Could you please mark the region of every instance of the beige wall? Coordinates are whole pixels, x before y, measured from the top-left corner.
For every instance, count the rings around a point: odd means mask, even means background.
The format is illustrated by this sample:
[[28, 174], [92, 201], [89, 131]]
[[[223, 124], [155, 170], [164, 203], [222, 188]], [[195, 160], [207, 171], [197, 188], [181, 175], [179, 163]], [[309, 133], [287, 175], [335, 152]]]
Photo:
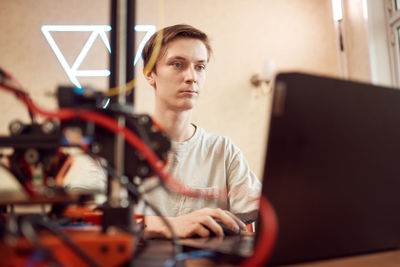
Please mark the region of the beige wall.
[[[264, 60], [274, 60], [279, 71], [293, 70], [338, 76], [338, 66], [330, 0], [252, 0], [248, 1], [234, 0], [206, 0], [200, 1], [168, 0], [165, 7], [164, 25], [187, 23], [201, 28], [209, 34], [214, 48], [214, 56], [208, 67], [208, 77], [204, 91], [194, 115], [194, 121], [209, 131], [229, 136], [242, 149], [256, 174], [261, 177], [266, 135], [266, 125], [269, 119], [270, 95], [258, 95], [249, 83], [250, 76], [260, 71]], [[137, 91], [137, 110], [151, 112], [153, 105], [153, 91], [139, 75], [139, 87]], [[158, 20], [157, 14], [158, 8], [156, 4], [150, 6], [146, 0], [140, 0], [138, 4], [138, 24], [157, 24]]]
[[[69, 80], [41, 31], [41, 26], [58, 24], [63, 25], [69, 24], [84, 25], [89, 24], [100, 25], [109, 24], [108, 1], [66, 0], [59, 1], [45, 0], [1, 0], [0, 5], [0, 67], [10, 72], [24, 85], [34, 101], [46, 108], [56, 108], [56, 101], [53, 95], [58, 85], [66, 84], [71, 85]], [[7, 134], [9, 120], [18, 119], [28, 121], [26, 109], [10, 94], [0, 91], [0, 134]], [[86, 31], [79, 33], [54, 33], [54, 38], [71, 66], [89, 35]], [[107, 68], [108, 55], [106, 49], [98, 38], [83, 64], [82, 69], [95, 67], [100, 69]], [[106, 88], [108, 83], [106, 78], [85, 78], [79, 79], [82, 83], [101, 89]]]
[[[210, 61], [206, 86], [196, 109], [193, 120], [209, 131], [228, 136], [241, 148], [255, 173], [261, 177], [266, 133], [266, 126], [269, 119], [270, 95], [261, 93], [251, 87], [249, 80], [251, 75], [260, 71], [264, 60], [274, 60], [279, 71], [301, 71], [333, 76], [339, 75], [335, 36], [330, 0], [201, 0], [166, 0], [162, 9], [157, 0], [137, 0], [137, 24], [153, 24], [166, 26], [177, 23], [189, 23], [209, 33], [214, 51], [214, 56]], [[68, 84], [69, 81], [42, 34], [39, 27], [45, 24], [109, 24], [108, 1], [88, 0], [1, 0], [0, 5], [0, 66], [14, 74], [28, 88], [34, 99], [44, 106], [55, 108], [54, 97], [45, 96], [45, 92], [53, 92], [58, 84]], [[24, 108], [16, 103], [13, 97], [0, 91], [0, 134], [6, 133], [9, 121], [14, 118], [26, 117]], [[136, 89], [136, 111], [150, 113], [153, 108], [153, 89], [146, 84], [141, 75], [141, 62], [137, 68], [138, 85]], [[59, 33], [56, 37], [71, 63], [86, 39], [84, 34]], [[100, 41], [95, 46], [82, 66], [91, 67], [96, 66], [100, 68], [107, 65], [107, 52]], [[84, 83], [103, 90], [108, 85], [105, 78], [90, 79], [79, 78]], [[368, 73], [363, 70], [362, 78]]]
[[344, 25], [345, 47], [347, 59], [348, 71], [348, 77], [351, 79], [366, 82], [371, 82], [371, 68], [369, 58], [368, 35], [366, 19], [366, 15], [364, 11], [363, 0], [343, 0], [344, 15]]

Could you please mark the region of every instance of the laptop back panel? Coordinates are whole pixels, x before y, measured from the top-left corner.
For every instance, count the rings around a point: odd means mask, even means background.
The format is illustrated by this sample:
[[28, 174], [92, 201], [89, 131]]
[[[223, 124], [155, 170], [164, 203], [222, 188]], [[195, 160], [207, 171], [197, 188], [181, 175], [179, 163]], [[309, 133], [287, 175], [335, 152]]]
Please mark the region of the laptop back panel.
[[271, 202], [276, 210], [279, 222], [279, 232], [275, 251], [270, 262], [274, 264], [285, 264], [317, 260], [396, 248], [400, 246], [400, 91], [392, 89], [323, 77], [294, 73], [287, 73], [276, 76], [274, 100], [263, 181], [263, 193]]

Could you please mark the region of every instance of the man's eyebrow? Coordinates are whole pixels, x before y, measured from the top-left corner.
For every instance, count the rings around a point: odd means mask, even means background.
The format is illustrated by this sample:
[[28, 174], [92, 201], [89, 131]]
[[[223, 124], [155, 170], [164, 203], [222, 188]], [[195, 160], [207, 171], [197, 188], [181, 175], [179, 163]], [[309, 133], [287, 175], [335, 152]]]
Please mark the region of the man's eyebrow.
[[168, 61], [173, 60], [177, 60], [175, 59], [182, 60], [186, 60], [186, 58], [181, 56], [173, 56], [167, 59]]
[[[167, 61], [180, 60], [187, 60], [187, 58], [186, 57], [178, 56], [174, 56], [172, 57], [167, 59]], [[205, 63], [208, 61], [204, 59], [200, 59], [195, 62], [201, 63]]]

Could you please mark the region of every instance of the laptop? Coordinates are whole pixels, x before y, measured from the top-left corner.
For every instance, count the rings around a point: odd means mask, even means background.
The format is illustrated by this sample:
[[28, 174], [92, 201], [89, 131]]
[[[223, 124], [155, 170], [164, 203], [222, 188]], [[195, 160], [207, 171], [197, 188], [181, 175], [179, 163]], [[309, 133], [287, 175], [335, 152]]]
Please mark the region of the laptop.
[[[400, 90], [326, 77], [297, 73], [281, 73], [275, 79], [274, 94], [264, 172], [262, 194], [268, 198], [274, 207], [278, 218], [279, 232], [274, 251], [269, 261], [270, 265], [292, 264], [341, 257], [400, 248]], [[238, 244], [229, 252], [233, 255], [244, 255], [237, 251]]]

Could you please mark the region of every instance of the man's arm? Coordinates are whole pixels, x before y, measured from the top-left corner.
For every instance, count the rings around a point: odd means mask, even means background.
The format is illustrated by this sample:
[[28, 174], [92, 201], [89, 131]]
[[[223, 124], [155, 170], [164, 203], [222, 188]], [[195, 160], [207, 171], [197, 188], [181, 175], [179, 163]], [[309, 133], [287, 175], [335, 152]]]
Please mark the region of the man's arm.
[[233, 213], [242, 215], [241, 219], [245, 219], [246, 224], [247, 223], [256, 219], [259, 206], [259, 198], [261, 191], [261, 182], [251, 170], [244, 156], [240, 150], [232, 144], [231, 148], [233, 152], [227, 172], [228, 185], [229, 189], [229, 199], [230, 209]]
[[[194, 236], [207, 237], [211, 235], [211, 231], [217, 236], [222, 236], [224, 235], [222, 227], [216, 221], [220, 221], [233, 231], [237, 232], [240, 229], [245, 229], [246, 226], [243, 222], [230, 212], [225, 210], [219, 209], [204, 208], [187, 214], [176, 217], [164, 217], [168, 221], [173, 229], [176, 236], [180, 238], [185, 238]], [[146, 226], [146, 234], [152, 238], [172, 238], [171, 232], [159, 216], [146, 216], [145, 220]]]

